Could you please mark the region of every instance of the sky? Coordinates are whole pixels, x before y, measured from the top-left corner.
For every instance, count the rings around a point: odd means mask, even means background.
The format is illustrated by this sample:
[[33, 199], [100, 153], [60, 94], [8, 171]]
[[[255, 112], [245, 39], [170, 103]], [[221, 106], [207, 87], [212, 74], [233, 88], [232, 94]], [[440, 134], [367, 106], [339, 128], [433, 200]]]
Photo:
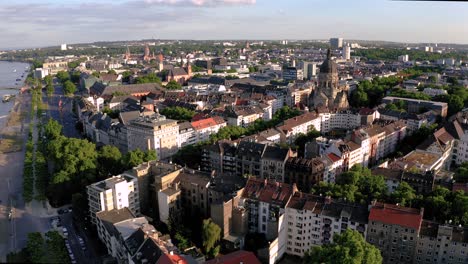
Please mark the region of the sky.
[[342, 37], [346, 39], [377, 40], [424, 43], [453, 43], [468, 44], [468, 3], [443, 1], [439, 2], [416, 2], [381, 0], [113, 0], [80, 1], [76, 0], [0, 0], [0, 49], [11, 48], [54, 46], [63, 43], [83, 43], [99, 41], [154, 39], [325, 39], [332, 37]]

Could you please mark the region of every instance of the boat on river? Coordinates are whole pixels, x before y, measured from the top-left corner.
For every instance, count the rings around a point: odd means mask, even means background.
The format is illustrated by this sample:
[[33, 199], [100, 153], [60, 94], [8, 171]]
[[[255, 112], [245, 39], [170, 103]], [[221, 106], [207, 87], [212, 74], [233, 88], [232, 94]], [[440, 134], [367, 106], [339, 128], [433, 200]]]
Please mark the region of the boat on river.
[[16, 96], [11, 94], [5, 94], [7, 95], [3, 95], [2, 102], [4, 103], [8, 102]]

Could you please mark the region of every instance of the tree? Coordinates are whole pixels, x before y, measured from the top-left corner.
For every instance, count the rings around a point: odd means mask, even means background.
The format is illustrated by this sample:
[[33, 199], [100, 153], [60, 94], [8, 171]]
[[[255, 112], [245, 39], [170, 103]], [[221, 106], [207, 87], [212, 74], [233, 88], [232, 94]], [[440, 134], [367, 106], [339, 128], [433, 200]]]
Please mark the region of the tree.
[[79, 83], [79, 82], [81, 76], [81, 72], [79, 71], [73, 71], [70, 77], [70, 80], [74, 83]]
[[362, 235], [358, 232], [353, 230], [347, 229], [346, 231], [340, 234], [336, 234], [333, 238], [333, 243], [321, 246], [313, 247], [305, 254], [303, 263], [307, 264], [318, 263], [356, 264], [364, 263], [367, 264], [380, 264], [383, 260], [379, 249], [365, 241]]
[[45, 258], [45, 242], [40, 232], [38, 232], [28, 233], [26, 247], [28, 253], [29, 259], [32, 263], [43, 263], [47, 262]]
[[129, 169], [130, 169], [144, 162], [157, 159], [157, 153], [153, 150], [149, 150], [145, 152], [139, 149], [138, 149], [131, 151], [127, 152], [125, 156], [123, 157], [122, 161], [124, 168]]
[[202, 238], [204, 251], [208, 256], [212, 257], [216, 257], [216, 256], [219, 251], [219, 246], [216, 246], [221, 237], [221, 228], [215, 223], [210, 219], [206, 219], [203, 221], [202, 234]]
[[70, 76], [68, 72], [64, 71], [60, 71], [58, 72], [57, 72], [56, 76], [62, 84], [69, 80], [70, 80]]
[[161, 79], [154, 73], [150, 73], [144, 76], [141, 76], [136, 78], [136, 82], [137, 84], [150, 83], [156, 83], [161, 84]]
[[50, 118], [43, 128], [44, 134], [48, 140], [53, 140], [58, 138], [62, 133], [62, 125], [59, 124], [59, 122], [51, 118]]
[[463, 183], [468, 182], [468, 162], [464, 162], [456, 171], [454, 178], [456, 181], [457, 182], [461, 182]]
[[184, 250], [190, 247], [191, 245], [190, 241], [179, 232], [177, 232], [174, 238], [175, 238], [177, 245], [177, 246], [179, 249]]
[[164, 108], [160, 113], [168, 118], [178, 120], [183, 120], [188, 121], [192, 120], [193, 116], [195, 115], [195, 111], [193, 111], [183, 107], [176, 106], [174, 107], [168, 107]]
[[406, 182], [401, 182], [396, 189], [391, 195], [391, 198], [394, 204], [398, 203], [402, 206], [411, 206], [411, 202], [416, 198], [415, 190]]
[[118, 148], [114, 146], [110, 145], [104, 145], [98, 152], [98, 156], [97, 160], [98, 164], [98, 171], [101, 177], [105, 178], [111, 175], [116, 175], [120, 173], [122, 169], [121, 164], [122, 154]]
[[180, 90], [182, 88], [181, 84], [180, 84], [174, 80], [170, 80], [172, 81], [169, 81], [165, 87], [167, 88], [165, 89], [172, 90]]
[[51, 84], [47, 84], [46, 87], [46, 92], [48, 96], [51, 96], [53, 94], [54, 90], [54, 86]]
[[70, 181], [77, 177], [82, 176], [90, 177], [89, 180], [94, 181], [94, 174], [96, 167], [97, 151], [96, 153], [95, 144], [88, 142], [90, 141], [73, 138], [68, 138], [61, 136], [49, 142], [48, 149], [49, 155], [54, 162], [55, 173], [51, 179], [51, 183], [54, 184]]
[[76, 85], [72, 82], [68, 80], [63, 84], [63, 86], [65, 94], [70, 95], [74, 94], [76, 91]]

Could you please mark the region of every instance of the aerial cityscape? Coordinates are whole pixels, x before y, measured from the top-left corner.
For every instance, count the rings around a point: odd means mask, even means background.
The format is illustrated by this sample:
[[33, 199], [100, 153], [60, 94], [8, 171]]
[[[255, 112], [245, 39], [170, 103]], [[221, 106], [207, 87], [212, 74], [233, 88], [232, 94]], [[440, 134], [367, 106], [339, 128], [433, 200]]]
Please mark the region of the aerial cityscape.
[[0, 4], [2, 37], [0, 43], [0, 180], [0, 263], [236, 264], [387, 263], [468, 263], [468, 26], [468, 3], [462, 1], [310, 0], [133, 0], [88, 2], [84, 1], [29, 0]]

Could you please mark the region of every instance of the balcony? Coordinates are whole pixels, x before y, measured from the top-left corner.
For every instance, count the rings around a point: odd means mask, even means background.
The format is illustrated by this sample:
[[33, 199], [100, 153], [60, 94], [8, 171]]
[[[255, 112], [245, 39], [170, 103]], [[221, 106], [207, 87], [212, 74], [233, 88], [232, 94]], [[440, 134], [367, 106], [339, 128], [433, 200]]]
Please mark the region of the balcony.
[[324, 222], [326, 225], [330, 225], [332, 222], [333, 221], [327, 218], [326, 219], [325, 217]]

